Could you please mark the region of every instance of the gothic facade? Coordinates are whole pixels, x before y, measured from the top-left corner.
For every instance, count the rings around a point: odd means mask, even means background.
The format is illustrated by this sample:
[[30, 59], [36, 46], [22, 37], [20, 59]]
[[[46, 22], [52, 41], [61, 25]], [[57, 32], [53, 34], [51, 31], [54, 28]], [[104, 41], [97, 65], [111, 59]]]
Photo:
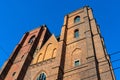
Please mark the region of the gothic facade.
[[64, 18], [64, 23], [62, 27], [60, 36], [56, 38], [55, 36], [51, 34], [46, 26], [46, 25], [41, 26], [29, 32], [25, 33], [23, 37], [19, 43], [14, 50], [10, 57], [5, 63], [0, 74], [0, 80], [115, 80], [114, 74], [112, 70], [112, 68], [109, 57], [104, 46], [104, 42], [102, 37], [100, 33], [99, 27], [94, 17], [93, 18], [92, 9], [89, 7], [84, 7], [71, 13], [66, 15]]

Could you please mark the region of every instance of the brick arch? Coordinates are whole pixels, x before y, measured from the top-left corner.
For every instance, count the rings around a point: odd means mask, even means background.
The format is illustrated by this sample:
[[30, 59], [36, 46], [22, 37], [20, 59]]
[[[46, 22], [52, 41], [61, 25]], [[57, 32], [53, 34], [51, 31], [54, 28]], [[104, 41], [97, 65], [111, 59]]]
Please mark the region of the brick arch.
[[72, 51], [71, 55], [73, 55], [73, 53], [78, 52], [76, 51], [81, 52], [81, 49], [80, 48], [76, 48]]
[[[33, 57], [32, 64], [35, 64], [43, 60], [43, 53], [38, 53]], [[40, 58], [42, 55], [42, 59]]]
[[29, 40], [28, 42], [29, 44], [33, 43], [33, 42], [35, 39], [35, 35], [32, 35]]
[[40, 73], [45, 73], [47, 79], [47, 72], [44, 70], [40, 70], [40, 72], [39, 70], [33, 79], [34, 80], [36, 80], [37, 76], [38, 77]]
[[76, 23], [80, 22], [80, 16], [75, 16], [74, 21], [74, 23]]
[[53, 49], [52, 43], [49, 43], [46, 48], [44, 56], [44, 60], [46, 60], [50, 58], [51, 58], [52, 54], [52, 47]]
[[76, 48], [72, 51], [71, 56], [71, 64], [74, 65], [74, 61], [76, 60], [80, 60], [81, 64], [82, 62], [82, 52], [80, 48]]
[[52, 58], [56, 57], [56, 52], [57, 54], [56, 50], [58, 49], [54, 48], [52, 54]]
[[37, 63], [43, 60], [43, 58], [42, 53], [38, 53], [40, 54], [37, 56], [36, 64]]

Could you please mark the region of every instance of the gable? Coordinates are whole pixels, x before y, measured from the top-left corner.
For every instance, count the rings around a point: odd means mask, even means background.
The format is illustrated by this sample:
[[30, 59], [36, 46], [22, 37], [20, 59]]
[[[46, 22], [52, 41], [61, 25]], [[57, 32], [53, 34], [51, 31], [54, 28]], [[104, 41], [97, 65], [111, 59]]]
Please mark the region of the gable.
[[35, 64], [43, 61], [48, 60], [52, 58], [55, 58], [56, 56], [57, 51], [56, 51], [58, 46], [58, 42], [55, 37], [53, 34], [43, 46], [36, 54], [33, 60], [32, 59], [32, 64]]

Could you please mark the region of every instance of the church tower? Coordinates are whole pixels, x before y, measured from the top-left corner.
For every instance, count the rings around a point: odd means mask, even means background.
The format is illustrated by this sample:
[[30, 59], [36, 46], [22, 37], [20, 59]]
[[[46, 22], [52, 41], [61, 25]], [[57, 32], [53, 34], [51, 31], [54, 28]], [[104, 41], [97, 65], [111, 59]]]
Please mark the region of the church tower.
[[16, 47], [12, 54], [8, 60], [3, 67], [1, 72], [0, 79], [1, 80], [115, 80], [114, 74], [112, 68], [109, 57], [107, 53], [105, 48], [103, 39], [100, 33], [99, 27], [94, 17], [93, 16], [92, 9], [87, 6], [68, 14], [64, 17], [64, 23], [62, 27], [60, 36], [56, 38], [54, 35], [49, 32], [48, 28], [44, 25], [38, 28], [26, 33], [25, 34], [18, 45]]
[[107, 53], [106, 52], [106, 48], [105, 50], [103, 39], [100, 33], [98, 23], [97, 25], [96, 21], [93, 16], [91, 8], [87, 7], [85, 7], [81, 9], [73, 12], [65, 16], [64, 26], [61, 28], [63, 28], [62, 33], [64, 32], [65, 44], [65, 56], [64, 73], [64, 79], [62, 80], [115, 80], [112, 69], [109, 57]]
[[34, 55], [35, 50], [41, 48], [41, 47], [45, 42], [46, 38], [47, 40], [51, 34], [47, 30], [45, 26], [45, 25], [42, 26], [36, 29], [29, 32], [25, 33], [23, 37], [19, 43], [14, 50], [12, 54], [6, 63], [3, 67], [3, 69], [1, 73], [1, 78], [0, 80], [23, 80], [24, 77], [27, 69], [31, 62], [33, 58], [33, 53]]

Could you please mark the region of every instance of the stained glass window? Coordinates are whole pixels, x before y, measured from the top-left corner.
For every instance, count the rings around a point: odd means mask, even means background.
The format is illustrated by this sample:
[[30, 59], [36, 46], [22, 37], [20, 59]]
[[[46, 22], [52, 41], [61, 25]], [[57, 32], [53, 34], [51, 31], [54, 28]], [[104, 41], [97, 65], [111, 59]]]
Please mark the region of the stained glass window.
[[46, 80], [46, 76], [45, 73], [41, 73], [37, 78], [36, 80]]

